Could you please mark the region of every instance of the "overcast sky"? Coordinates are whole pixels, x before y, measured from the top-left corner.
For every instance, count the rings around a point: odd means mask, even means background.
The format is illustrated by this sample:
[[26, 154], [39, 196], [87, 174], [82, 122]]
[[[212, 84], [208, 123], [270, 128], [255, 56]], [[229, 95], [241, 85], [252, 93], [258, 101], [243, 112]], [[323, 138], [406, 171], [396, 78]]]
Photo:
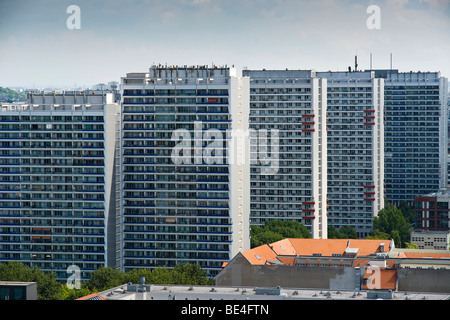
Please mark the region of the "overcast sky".
[[[252, 69], [314, 69], [320, 71], [345, 70], [354, 63], [354, 55], [358, 55], [359, 69], [369, 69], [371, 52], [373, 68], [390, 68], [390, 54], [393, 54], [393, 68], [403, 71], [440, 71], [443, 76], [450, 77], [450, 0], [186, 0], [0, 0], [0, 86], [7, 87], [20, 86], [30, 88], [88, 86], [102, 82], [117, 81], [128, 72], [146, 72], [152, 64], [187, 65], [234, 65], [240, 70], [243, 66]], [[66, 12], [69, 5], [78, 5], [80, 9], [80, 29], [70, 30], [66, 23], [71, 14]], [[369, 29], [366, 22], [373, 15], [366, 12], [369, 5], [377, 5], [380, 9], [380, 29]]]

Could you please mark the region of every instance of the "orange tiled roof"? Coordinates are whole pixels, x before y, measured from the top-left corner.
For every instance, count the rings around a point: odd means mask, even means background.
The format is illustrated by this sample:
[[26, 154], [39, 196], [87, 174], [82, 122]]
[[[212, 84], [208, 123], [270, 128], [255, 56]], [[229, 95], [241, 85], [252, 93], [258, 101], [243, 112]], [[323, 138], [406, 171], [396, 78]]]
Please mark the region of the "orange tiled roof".
[[367, 256], [365, 255], [373, 254], [379, 252], [379, 248], [382, 242], [383, 244], [384, 242], [384, 251], [382, 252], [389, 252], [391, 240], [380, 240], [358, 239], [351, 239], [350, 242], [350, 247], [353, 248], [359, 248], [358, 256]]
[[323, 256], [331, 256], [335, 254], [343, 255], [346, 248], [347, 248], [348, 240], [344, 239], [295, 239], [292, 238], [288, 239], [291, 243], [296, 255], [300, 255], [311, 256], [314, 254], [320, 254]]
[[359, 250], [356, 256], [365, 256], [379, 252], [380, 243], [384, 243], [384, 252], [389, 252], [390, 248], [390, 241], [388, 240], [349, 239], [303, 239], [289, 238], [271, 244], [270, 246], [280, 255], [300, 255], [311, 256], [314, 254], [320, 254], [323, 256], [328, 256], [339, 255], [343, 256], [347, 247], [352, 248], [358, 248]]
[[287, 238], [282, 240], [275, 242], [271, 244], [270, 245], [275, 252], [280, 255], [296, 255], [298, 254], [296, 248], [295, 249], [290, 238]]
[[444, 259], [450, 259], [450, 253], [439, 253], [421, 252], [401, 252], [403, 253], [399, 255], [396, 257], [403, 258], [425, 258]]
[[393, 260], [386, 260], [386, 263], [389, 267], [394, 268], [395, 264], [395, 261]]
[[98, 293], [94, 293], [77, 299], [74, 300], [107, 300], [98, 294]]
[[[390, 289], [396, 289], [397, 274], [397, 270], [393, 269], [380, 268], [379, 271], [379, 278], [376, 278], [376, 280], [371, 280], [376, 282], [373, 283], [374, 288], [372, 289], [381, 289], [385, 290]], [[366, 270], [366, 272], [363, 277], [365, 279], [371, 281], [370, 279], [369, 279], [372, 274], [372, 271], [368, 270]], [[368, 283], [364, 283], [362, 286], [362, 289], [370, 289]]]
[[276, 260], [277, 254], [271, 249], [269, 245], [266, 244], [243, 252], [242, 253], [244, 256], [251, 264], [256, 265], [265, 265], [267, 260]]
[[355, 259], [354, 263], [354, 267], [360, 267], [365, 265], [369, 263], [371, 261], [369, 260], [363, 260]]
[[295, 257], [277, 257], [278, 260], [286, 265], [294, 265], [295, 261]]
[[243, 256], [252, 264], [257, 265], [263, 265], [271, 262], [269, 260], [278, 260], [286, 264], [294, 264], [291, 260], [282, 259], [277, 256], [311, 256], [318, 254], [324, 257], [341, 256], [345, 256], [345, 252], [347, 248], [358, 248], [357, 256], [365, 256], [379, 252], [380, 244], [384, 242], [384, 252], [389, 252], [391, 241], [385, 240], [347, 239], [304, 239], [288, 238], [270, 244], [266, 244], [246, 251], [242, 252]]

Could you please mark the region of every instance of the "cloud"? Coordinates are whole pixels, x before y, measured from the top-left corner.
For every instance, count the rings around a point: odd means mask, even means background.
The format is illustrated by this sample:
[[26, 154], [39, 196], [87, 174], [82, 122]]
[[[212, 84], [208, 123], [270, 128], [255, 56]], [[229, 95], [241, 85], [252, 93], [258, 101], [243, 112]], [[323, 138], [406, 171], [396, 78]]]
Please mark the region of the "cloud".
[[99, 0], [100, 4], [84, 0], [75, 1], [81, 7], [82, 30], [70, 31], [66, 28], [66, 8], [73, 0], [59, 1], [54, 6], [46, 7], [51, 1], [47, 0], [44, 7], [35, 4], [29, 7], [21, 7], [18, 1], [13, 7], [11, 0], [0, 0], [0, 8], [6, 8], [7, 12], [1, 12], [0, 21], [0, 46], [5, 49], [0, 54], [0, 81], [3, 85], [28, 81], [50, 83], [92, 83], [115, 80], [127, 72], [143, 72], [153, 63], [183, 64], [232, 64], [257, 68], [283, 68], [346, 69], [353, 61], [357, 51], [361, 68], [368, 67], [369, 54], [374, 53], [375, 67], [389, 67], [389, 54], [393, 52], [395, 64], [406, 71], [418, 69], [441, 70], [443, 74], [450, 75], [450, 63], [448, 55], [450, 45], [448, 5], [450, 0], [376, 0], [381, 9], [381, 30], [369, 30], [366, 25], [368, 3], [352, 0], [130, 0], [125, 2], [117, 0]]
[[429, 7], [435, 9], [447, 9], [450, 5], [450, 0], [418, 0], [422, 3], [424, 3], [428, 4]]
[[211, 4], [211, 0], [181, 0], [181, 3], [185, 5], [194, 5], [192, 6], [204, 5]]
[[389, 0], [387, 1], [386, 2], [386, 6], [392, 8], [400, 9], [404, 8], [405, 5], [408, 4], [408, 0]]
[[193, 0], [192, 3], [193, 4], [195, 5], [208, 4], [212, 1], [210, 0]]

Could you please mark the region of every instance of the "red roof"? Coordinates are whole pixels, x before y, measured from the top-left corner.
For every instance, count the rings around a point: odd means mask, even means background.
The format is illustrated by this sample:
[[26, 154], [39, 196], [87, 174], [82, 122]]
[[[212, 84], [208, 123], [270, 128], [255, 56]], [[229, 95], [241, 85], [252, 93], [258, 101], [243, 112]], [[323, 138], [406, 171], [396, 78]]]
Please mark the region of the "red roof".
[[98, 294], [98, 293], [94, 293], [77, 299], [74, 300], [107, 300]]
[[346, 239], [307, 239], [287, 238], [270, 244], [264, 245], [242, 252], [244, 256], [251, 264], [258, 265], [262, 265], [266, 264], [268, 260], [276, 260], [283, 261], [277, 256], [314, 256], [333, 257], [345, 256], [347, 248], [359, 250], [352, 250], [356, 252], [356, 256], [365, 256], [381, 252], [381, 244], [384, 243], [384, 248], [382, 252], [389, 252], [390, 248], [391, 240]]
[[420, 258], [420, 259], [424, 258], [443, 259], [450, 259], [450, 253], [439, 253], [421, 252], [403, 252], [396, 257], [401, 258]]
[[277, 254], [271, 249], [269, 245], [266, 244], [243, 252], [242, 253], [244, 256], [251, 264], [256, 265], [265, 265], [267, 260], [275, 260], [277, 256]]
[[397, 270], [393, 269], [379, 268], [377, 269], [378, 275], [368, 268], [365, 273], [363, 277], [368, 282], [363, 283], [362, 289], [380, 289], [384, 290], [391, 289], [396, 289], [397, 274]]
[[345, 249], [350, 248], [359, 249], [357, 256], [364, 256], [380, 252], [380, 245], [384, 242], [384, 247], [383, 252], [389, 252], [391, 240], [379, 240], [357, 239], [304, 239], [289, 238], [273, 243], [270, 246], [280, 255], [300, 255], [311, 256], [314, 254], [321, 254], [322, 256], [345, 255]]

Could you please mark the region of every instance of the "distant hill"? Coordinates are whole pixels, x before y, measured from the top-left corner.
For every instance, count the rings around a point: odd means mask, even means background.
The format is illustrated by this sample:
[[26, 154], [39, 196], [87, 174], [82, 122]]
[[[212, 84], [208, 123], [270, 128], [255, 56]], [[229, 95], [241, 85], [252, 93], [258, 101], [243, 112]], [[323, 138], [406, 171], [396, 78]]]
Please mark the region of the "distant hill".
[[0, 102], [9, 102], [7, 103], [22, 101], [26, 101], [27, 97], [25, 93], [20, 93], [14, 90], [7, 88], [0, 87]]

